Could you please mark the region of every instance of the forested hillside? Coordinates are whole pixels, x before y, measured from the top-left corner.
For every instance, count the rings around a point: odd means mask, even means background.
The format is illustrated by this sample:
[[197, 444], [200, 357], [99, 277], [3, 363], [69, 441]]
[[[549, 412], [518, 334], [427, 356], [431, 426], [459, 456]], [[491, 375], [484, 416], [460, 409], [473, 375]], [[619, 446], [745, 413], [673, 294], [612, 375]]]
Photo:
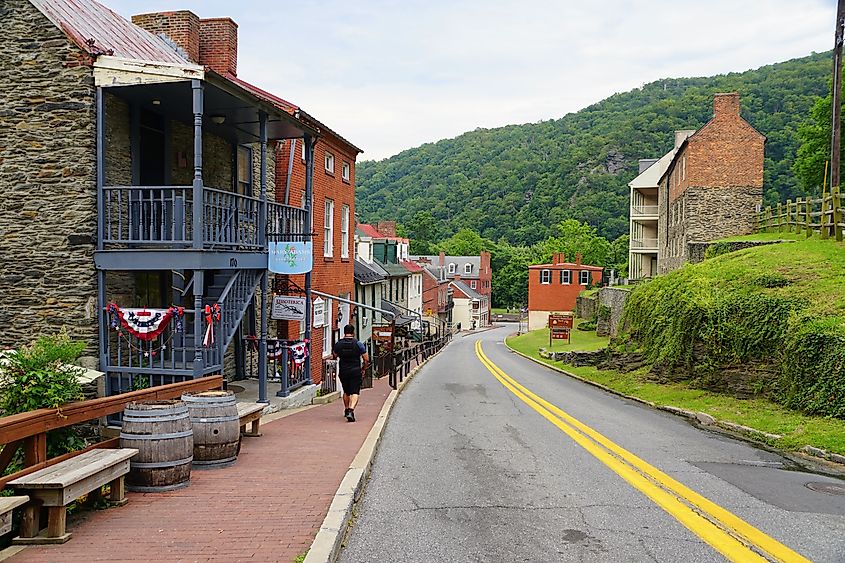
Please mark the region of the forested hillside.
[[611, 97], [559, 119], [493, 129], [479, 129], [454, 138], [408, 150], [382, 161], [357, 164], [357, 209], [363, 220], [394, 219], [405, 225], [420, 211], [431, 211], [438, 224], [437, 241], [467, 227], [494, 241], [504, 239], [513, 244], [533, 244], [553, 234], [552, 226], [569, 217], [590, 224], [611, 241], [628, 230], [628, 182], [636, 175], [638, 158], [659, 157], [672, 147], [674, 129], [700, 128], [712, 115], [712, 94], [717, 92], [740, 91], [742, 116], [767, 137], [765, 169], [765, 199], [770, 203], [804, 194], [791, 169], [798, 146], [795, 131], [807, 118], [815, 97], [827, 95], [831, 65], [829, 52], [737, 73], [701, 78], [664, 79]]

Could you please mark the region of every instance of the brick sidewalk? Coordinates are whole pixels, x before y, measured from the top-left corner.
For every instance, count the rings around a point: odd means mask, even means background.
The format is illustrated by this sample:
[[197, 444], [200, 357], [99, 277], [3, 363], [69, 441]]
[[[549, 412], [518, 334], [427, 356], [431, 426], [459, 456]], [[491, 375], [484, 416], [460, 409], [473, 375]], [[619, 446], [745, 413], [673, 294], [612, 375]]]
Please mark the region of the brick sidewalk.
[[214, 470], [193, 470], [190, 487], [167, 493], [128, 493], [129, 503], [123, 507], [91, 512], [69, 523], [73, 537], [64, 545], [28, 547], [7, 561], [15, 562], [162, 561], [246, 561], [289, 562], [309, 548], [327, 512], [335, 492], [372, 426], [391, 389], [384, 378], [374, 381], [374, 389], [364, 390], [356, 413], [357, 423], [348, 423], [342, 418], [343, 407], [340, 401], [317, 407], [261, 425], [262, 438], [244, 438], [238, 460], [232, 467]]

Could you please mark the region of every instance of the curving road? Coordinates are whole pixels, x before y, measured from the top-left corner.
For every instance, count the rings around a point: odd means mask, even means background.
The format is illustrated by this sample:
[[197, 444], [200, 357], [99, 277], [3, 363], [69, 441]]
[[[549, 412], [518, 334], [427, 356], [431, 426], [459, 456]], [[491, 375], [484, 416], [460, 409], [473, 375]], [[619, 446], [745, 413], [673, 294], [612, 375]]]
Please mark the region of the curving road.
[[403, 392], [393, 410], [374, 463], [370, 479], [340, 560], [345, 562], [522, 561], [792, 561], [845, 562], [845, 481], [793, 470], [784, 458], [742, 442], [696, 428], [676, 417], [606, 393], [516, 356], [501, 343], [512, 328], [500, 328], [457, 339], [422, 369]]

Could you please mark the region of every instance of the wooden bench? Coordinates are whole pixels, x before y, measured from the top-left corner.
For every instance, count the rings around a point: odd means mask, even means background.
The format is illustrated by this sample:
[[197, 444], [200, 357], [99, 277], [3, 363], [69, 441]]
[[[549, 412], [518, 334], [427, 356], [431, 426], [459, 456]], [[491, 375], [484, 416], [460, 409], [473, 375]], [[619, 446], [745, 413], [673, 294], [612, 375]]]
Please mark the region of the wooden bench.
[[[29, 495], [31, 500], [25, 505], [21, 526], [21, 535], [13, 540], [13, 544], [65, 543], [72, 535], [66, 532], [66, 506], [83, 495], [99, 490], [102, 485], [110, 484], [109, 500], [118, 505], [126, 504], [124, 478], [130, 469], [129, 459], [139, 451], [129, 448], [117, 449], [97, 449], [88, 451], [59, 463], [11, 481], [8, 485]], [[45, 533], [40, 531], [40, 506], [48, 507], [48, 525]]]
[[[241, 435], [249, 437], [257, 437], [261, 436], [259, 429], [260, 419], [263, 414], [264, 409], [266, 405], [260, 403], [238, 402], [237, 404]], [[251, 427], [248, 433], [246, 429], [246, 425], [251, 423]]]
[[0, 537], [11, 530], [12, 522], [12, 513], [13, 509], [24, 504], [29, 501], [29, 497], [24, 495], [25, 496], [16, 496], [0, 497]]

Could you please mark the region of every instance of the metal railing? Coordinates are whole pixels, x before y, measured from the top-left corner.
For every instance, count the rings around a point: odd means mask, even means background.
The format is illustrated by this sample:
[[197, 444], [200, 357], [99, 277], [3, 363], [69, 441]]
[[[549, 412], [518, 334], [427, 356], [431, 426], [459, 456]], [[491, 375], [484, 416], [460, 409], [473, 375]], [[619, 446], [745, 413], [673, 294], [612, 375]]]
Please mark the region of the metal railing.
[[390, 385], [395, 389], [410, 373], [413, 369], [417, 367], [430, 357], [439, 352], [451, 339], [451, 332], [447, 332], [444, 336], [424, 341], [416, 345], [398, 349], [388, 355], [390, 363], [389, 380]]
[[631, 216], [658, 216], [658, 205], [638, 205], [631, 207]]
[[[300, 341], [267, 338], [267, 378], [269, 382], [279, 382], [279, 388], [275, 396], [286, 397], [294, 390], [304, 385], [311, 383], [311, 379], [306, 375], [305, 362], [299, 363], [294, 361], [290, 350], [290, 346]], [[245, 373], [247, 378], [258, 378], [259, 342], [257, 336], [248, 336], [244, 338], [245, 352]]]
[[658, 238], [632, 238], [630, 241], [631, 248], [644, 249], [652, 249], [656, 250], [658, 247]]
[[[109, 186], [103, 188], [103, 243], [128, 247], [187, 247], [192, 245], [194, 236], [193, 213], [193, 188], [189, 186]], [[266, 238], [261, 236], [261, 199], [222, 190], [204, 187], [202, 191], [201, 236], [203, 249], [258, 250], [266, 248]], [[299, 240], [306, 231], [306, 213], [304, 209], [267, 201], [267, 219], [266, 234], [276, 240]]]
[[338, 364], [339, 360], [325, 359], [323, 362], [323, 376], [321, 384], [321, 394], [324, 395], [337, 391]]
[[264, 271], [256, 270], [241, 270], [236, 271], [223, 290], [218, 300], [221, 310], [221, 318], [218, 329], [221, 337], [218, 341], [221, 351], [225, 351], [235, 335], [245, 313], [250, 305], [258, 283]]

